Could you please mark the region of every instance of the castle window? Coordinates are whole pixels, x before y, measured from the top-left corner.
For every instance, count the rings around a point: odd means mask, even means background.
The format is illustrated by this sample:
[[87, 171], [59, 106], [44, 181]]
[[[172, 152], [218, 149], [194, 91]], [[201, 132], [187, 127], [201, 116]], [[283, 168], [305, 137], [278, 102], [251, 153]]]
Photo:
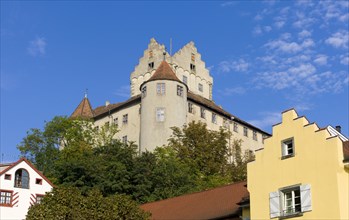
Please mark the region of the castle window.
[[123, 124], [127, 124], [128, 122], [128, 114], [124, 114], [126, 115], [123, 115]]
[[157, 83], [157, 89], [156, 87], [157, 91], [157, 94], [160, 95], [165, 95], [166, 90], [165, 85], [165, 83]]
[[187, 76], [183, 76], [183, 83], [187, 85], [188, 81], [188, 80]]
[[7, 191], [1, 190], [0, 193], [0, 206], [9, 206], [11, 205], [12, 191]]
[[205, 109], [201, 107], [200, 112], [200, 114], [201, 118], [205, 118]]
[[248, 137], [248, 129], [249, 128], [245, 127], [244, 126], [243, 131], [244, 136]]
[[110, 123], [109, 121], [105, 123], [105, 127], [109, 127]]
[[165, 121], [165, 109], [163, 108], [157, 108], [156, 111], [156, 120], [157, 122], [161, 122]]
[[190, 64], [190, 68], [191, 72], [196, 72], [196, 66], [194, 64]]
[[42, 185], [42, 179], [38, 178], [37, 177], [35, 183], [39, 185]]
[[233, 127], [234, 132], [237, 132], [238, 134], [238, 125], [235, 121]]
[[194, 64], [195, 60], [195, 54], [193, 52], [191, 55], [191, 62], [193, 62]]
[[141, 93], [142, 91], [142, 98], [146, 97], [147, 91], [147, 87], [145, 86], [143, 86]]
[[213, 113], [212, 114], [212, 123], [217, 124], [217, 114]]
[[118, 117], [114, 118], [113, 123], [114, 121], [114, 124], [118, 126], [118, 118], [116, 118]]
[[228, 129], [229, 127], [229, 123], [227, 119], [225, 118], [223, 118], [223, 126]]
[[293, 157], [294, 155], [294, 142], [293, 138], [289, 138], [291, 139], [287, 139], [283, 141], [282, 142], [282, 159], [287, 159], [285, 158]]
[[127, 142], [127, 136], [126, 135], [122, 137], [122, 141], [125, 145]]
[[198, 85], [198, 90], [201, 92], [203, 92], [203, 86], [200, 82]]
[[270, 218], [280, 217], [284, 217], [285, 218], [301, 216], [303, 212], [310, 211], [312, 210], [311, 199], [311, 187], [309, 183], [304, 185], [296, 185], [282, 188], [275, 192], [271, 192], [269, 195], [270, 205]]
[[36, 194], [36, 204], [40, 204], [42, 201], [44, 197], [44, 195], [38, 194]]
[[193, 104], [190, 102], [188, 102], [188, 112], [190, 113], [194, 113], [193, 110]]
[[257, 132], [255, 131], [253, 131], [253, 140], [257, 141]]
[[179, 96], [183, 96], [183, 87], [178, 85], [177, 86], [177, 95]]
[[24, 169], [18, 169], [15, 173], [15, 180], [14, 187], [21, 188], [29, 189], [29, 173]]
[[4, 179], [7, 180], [11, 180], [11, 174], [5, 174]]
[[148, 62], [148, 70], [150, 70], [154, 69], [154, 62], [150, 62], [149, 64]]

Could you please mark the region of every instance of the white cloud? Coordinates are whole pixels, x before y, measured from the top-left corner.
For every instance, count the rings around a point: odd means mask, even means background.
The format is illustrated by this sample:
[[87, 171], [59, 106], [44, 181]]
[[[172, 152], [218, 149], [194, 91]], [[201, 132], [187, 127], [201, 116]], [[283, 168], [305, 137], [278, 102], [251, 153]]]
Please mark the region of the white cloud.
[[314, 60], [314, 64], [315, 63], [319, 65], [326, 65], [327, 63], [328, 56], [327, 56], [323, 54], [319, 54]]
[[130, 86], [128, 85], [124, 85], [126, 86], [120, 86], [122, 87], [118, 88], [116, 92], [114, 92], [114, 95], [121, 97], [129, 97], [130, 95]]
[[315, 22], [315, 18], [308, 17], [302, 12], [298, 12], [300, 11], [296, 12], [296, 15], [297, 19], [293, 24], [294, 27], [298, 28], [302, 28], [307, 27], [311, 25]]
[[249, 67], [249, 63], [247, 62], [243, 59], [240, 59], [236, 61], [232, 60], [233, 61], [223, 61], [219, 63], [219, 68], [221, 72], [229, 72], [233, 71], [238, 72], [245, 72], [247, 71]]
[[311, 32], [306, 30], [302, 30], [302, 31], [298, 33], [298, 36], [301, 38], [310, 37], [311, 36]]
[[272, 29], [272, 27], [270, 26], [264, 26], [263, 28], [265, 32], [270, 32]]
[[41, 38], [39, 37], [32, 41], [31, 40], [27, 49], [28, 53], [32, 56], [45, 55], [46, 51], [46, 46], [47, 44], [45, 38]]
[[349, 55], [348, 54], [346, 55], [341, 55], [340, 58], [340, 63], [344, 65], [349, 65]]
[[264, 45], [265, 46], [271, 49], [274, 49], [281, 52], [290, 53], [294, 53], [298, 52], [302, 50], [302, 46], [295, 42], [287, 42], [283, 40], [274, 40], [269, 42]]
[[263, 112], [258, 114], [262, 117], [261, 118], [248, 121], [251, 124], [259, 128], [260, 128], [264, 129], [269, 128], [273, 125], [277, 124], [281, 122], [281, 114], [278, 110], [278, 112]]
[[263, 16], [259, 14], [257, 14], [254, 18], [254, 20], [258, 21], [263, 19]]
[[287, 22], [283, 21], [279, 20], [281, 21], [276, 21], [274, 24], [274, 26], [278, 28], [278, 29], [282, 28], [285, 24]]
[[228, 2], [224, 2], [220, 5], [223, 7], [226, 7], [233, 6], [237, 4], [237, 2], [233, 1], [226, 1]]
[[347, 13], [345, 14], [340, 16], [338, 19], [343, 22], [347, 22], [348, 24], [349, 18], [349, 13]]
[[262, 34], [262, 28], [260, 26], [256, 26], [255, 28], [254, 26], [253, 34], [258, 35]]
[[332, 36], [327, 39], [326, 40], [325, 42], [330, 45], [336, 48], [348, 48], [349, 34], [349, 32], [347, 31], [342, 30], [337, 32], [333, 34], [332, 35]]
[[[293, 75], [295, 75], [294, 77], [300, 78], [304, 78], [313, 74], [314, 72], [315, 74], [316, 69], [312, 64], [306, 63], [308, 64], [302, 64], [297, 67], [292, 67], [288, 69], [288, 72]], [[296, 80], [298, 79], [293, 79]]]

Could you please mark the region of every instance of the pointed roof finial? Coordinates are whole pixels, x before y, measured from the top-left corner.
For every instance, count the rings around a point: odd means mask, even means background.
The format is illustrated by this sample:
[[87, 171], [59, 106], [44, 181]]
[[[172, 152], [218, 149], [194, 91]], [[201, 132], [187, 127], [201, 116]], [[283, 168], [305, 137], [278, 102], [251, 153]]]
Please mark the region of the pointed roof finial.
[[88, 89], [86, 87], [84, 97], [87, 98], [88, 94]]
[[164, 51], [163, 54], [163, 61], [166, 61], [166, 51]]

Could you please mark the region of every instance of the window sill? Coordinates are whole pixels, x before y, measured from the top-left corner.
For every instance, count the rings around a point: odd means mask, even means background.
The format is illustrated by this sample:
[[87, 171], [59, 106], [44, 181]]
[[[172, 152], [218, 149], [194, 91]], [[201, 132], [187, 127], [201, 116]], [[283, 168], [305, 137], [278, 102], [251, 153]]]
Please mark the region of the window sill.
[[279, 219], [284, 219], [298, 217], [303, 216], [303, 213], [301, 212], [296, 212], [298, 213], [287, 214], [283, 216], [279, 217]]
[[289, 154], [291, 155], [286, 155], [281, 157], [281, 161], [282, 160], [294, 157], [296, 155], [293, 154]]

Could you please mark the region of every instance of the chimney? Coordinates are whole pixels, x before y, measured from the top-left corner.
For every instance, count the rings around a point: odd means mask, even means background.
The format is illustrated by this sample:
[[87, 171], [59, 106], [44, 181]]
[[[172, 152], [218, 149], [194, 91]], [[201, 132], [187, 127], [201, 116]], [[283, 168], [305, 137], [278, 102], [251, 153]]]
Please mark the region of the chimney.
[[337, 125], [335, 128], [340, 134], [341, 132], [341, 126]]
[[110, 106], [110, 101], [106, 101], [105, 104], [106, 108], [109, 104]]

